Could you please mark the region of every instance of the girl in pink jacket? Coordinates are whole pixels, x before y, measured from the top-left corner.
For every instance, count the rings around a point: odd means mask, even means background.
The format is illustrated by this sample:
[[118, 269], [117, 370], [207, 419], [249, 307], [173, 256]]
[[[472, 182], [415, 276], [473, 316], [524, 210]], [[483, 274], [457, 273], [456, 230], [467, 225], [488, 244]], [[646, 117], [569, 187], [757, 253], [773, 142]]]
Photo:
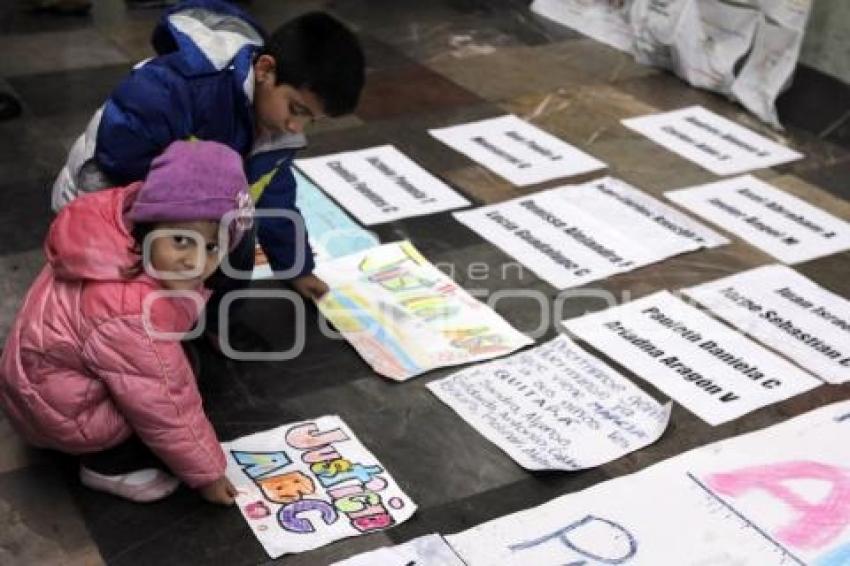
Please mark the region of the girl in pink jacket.
[[[137, 501], [153, 501], [171, 494], [181, 480], [212, 502], [231, 504], [236, 492], [224, 475], [225, 458], [214, 431], [205, 415], [193, 373], [179, 339], [193, 328], [208, 295], [202, 283], [217, 267], [223, 254], [219, 243], [234, 246], [250, 219], [250, 201], [240, 155], [218, 142], [175, 142], [154, 160], [145, 182], [85, 195], [63, 209], [51, 225], [45, 245], [47, 264], [28, 292], [5, 345], [0, 362], [0, 405], [16, 429], [29, 441], [38, 446], [81, 455], [80, 481], [90, 487]], [[218, 235], [220, 222], [233, 228]]]

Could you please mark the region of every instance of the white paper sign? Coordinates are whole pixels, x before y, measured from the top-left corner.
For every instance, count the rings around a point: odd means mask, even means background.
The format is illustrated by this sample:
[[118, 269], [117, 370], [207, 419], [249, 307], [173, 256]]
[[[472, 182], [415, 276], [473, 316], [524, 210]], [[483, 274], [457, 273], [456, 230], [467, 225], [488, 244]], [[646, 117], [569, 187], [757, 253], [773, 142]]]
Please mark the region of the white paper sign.
[[576, 470], [599, 466], [656, 441], [664, 431], [669, 419], [671, 405], [662, 406], [624, 377], [596, 358], [580, 349], [567, 337], [562, 335], [543, 345], [500, 360], [472, 367], [441, 380], [429, 383], [428, 388], [489, 440], [498, 446], [522, 466], [532, 470]]
[[629, 16], [632, 0], [535, 0], [530, 8], [536, 13], [565, 25], [607, 45], [626, 52], [631, 51], [634, 40]]
[[471, 296], [449, 277], [426, 260], [408, 241], [384, 245], [322, 264], [314, 272], [329, 285], [330, 290], [318, 304], [319, 310], [343, 335], [376, 372], [396, 380], [405, 380], [435, 368], [489, 359], [510, 353], [534, 341], [512, 327], [492, 309]]
[[633, 54], [638, 62], [671, 70], [694, 86], [711, 89], [737, 100], [762, 120], [778, 128], [779, 124], [774, 102], [793, 76], [813, 0], [754, 0], [746, 2], [731, 2], [727, 0], [533, 0], [532, 10], [604, 43]]
[[601, 483], [586, 490], [565, 495], [540, 506], [502, 517], [445, 538], [468, 566], [560, 566], [564, 565], [681, 566], [846, 566], [850, 557], [850, 447], [850, 401], [821, 408], [764, 430], [710, 444], [649, 467], [637, 473]]
[[577, 186], [567, 186], [540, 192], [501, 203], [453, 214], [456, 218], [504, 251], [519, 260], [541, 278], [559, 290], [577, 286], [618, 273], [626, 272], [678, 254], [706, 247], [714, 247], [727, 243], [725, 238], [626, 183], [613, 178], [605, 178]]
[[684, 290], [683, 292], [708, 308], [718, 316], [831, 383], [838, 384], [850, 381], [850, 302], [828, 291], [786, 266], [773, 265], [755, 269]]
[[382, 146], [312, 158], [296, 160], [296, 166], [366, 226], [415, 216], [420, 216], [466, 206], [470, 203], [447, 185], [419, 166], [392, 146]]
[[605, 168], [605, 164], [550, 134], [512, 115], [500, 117], [429, 131], [431, 135], [518, 186], [526, 186], [564, 177], [579, 175]]
[[284, 554], [307, 551], [340, 539], [382, 530], [405, 521], [415, 512], [416, 506], [403, 492], [375, 458], [359, 441], [338, 416], [325, 416], [314, 420], [295, 423], [247, 436], [221, 444], [227, 456], [227, 477], [241, 491], [235, 500], [244, 518], [270, 557], [276, 558]]
[[333, 564], [332, 566], [466, 566], [464, 562], [457, 556], [442, 536], [435, 534], [420, 537], [399, 545], [381, 548], [360, 554], [345, 560]]
[[725, 118], [698, 106], [694, 106], [675, 111], [622, 120], [623, 125], [642, 134], [655, 142], [710, 171], [718, 175], [726, 176], [774, 166], [802, 158], [801, 154], [761, 136]]
[[794, 264], [850, 249], [850, 224], [804, 201], [752, 176], [747, 175], [710, 184], [667, 192], [665, 196], [676, 203], [711, 221], [785, 263]]
[[735, 67], [751, 47], [756, 28], [761, 17], [758, 11], [748, 6], [735, 6], [719, 0], [704, 0], [684, 2], [680, 0], [661, 1], [639, 2], [633, 11], [632, 27], [635, 31], [635, 54], [638, 62], [672, 69], [690, 84], [697, 87], [706, 88], [728, 94], [735, 79]]
[[564, 325], [571, 332], [660, 389], [711, 425], [721, 424], [759, 408], [814, 388], [821, 382], [788, 362], [665, 291], [620, 306], [566, 321]]

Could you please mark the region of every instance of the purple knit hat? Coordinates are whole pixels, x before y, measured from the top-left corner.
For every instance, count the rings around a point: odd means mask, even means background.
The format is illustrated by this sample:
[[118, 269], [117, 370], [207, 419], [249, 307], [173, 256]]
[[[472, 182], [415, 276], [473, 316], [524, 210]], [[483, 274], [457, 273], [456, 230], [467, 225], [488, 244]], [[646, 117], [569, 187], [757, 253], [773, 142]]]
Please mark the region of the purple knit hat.
[[150, 169], [141, 189], [126, 216], [132, 222], [151, 222], [208, 220], [220, 221], [227, 212], [238, 211], [241, 221], [234, 221], [231, 225], [231, 248], [241, 237], [242, 233], [250, 224], [252, 205], [241, 157], [237, 152], [222, 144], [210, 141], [175, 141], [160, 155], [152, 161]]

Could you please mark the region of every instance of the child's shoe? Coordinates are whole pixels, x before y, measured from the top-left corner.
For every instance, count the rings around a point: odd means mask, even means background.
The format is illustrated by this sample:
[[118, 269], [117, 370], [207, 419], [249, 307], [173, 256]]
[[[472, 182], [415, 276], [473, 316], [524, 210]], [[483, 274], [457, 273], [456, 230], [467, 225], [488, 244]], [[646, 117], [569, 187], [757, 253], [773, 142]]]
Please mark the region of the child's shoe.
[[165, 498], [176, 490], [180, 483], [178, 479], [161, 470], [153, 468], [143, 469], [125, 474], [113, 475], [106, 475], [95, 472], [81, 465], [80, 470], [80, 479], [83, 484], [91, 489], [108, 493], [136, 502], [152, 502]]

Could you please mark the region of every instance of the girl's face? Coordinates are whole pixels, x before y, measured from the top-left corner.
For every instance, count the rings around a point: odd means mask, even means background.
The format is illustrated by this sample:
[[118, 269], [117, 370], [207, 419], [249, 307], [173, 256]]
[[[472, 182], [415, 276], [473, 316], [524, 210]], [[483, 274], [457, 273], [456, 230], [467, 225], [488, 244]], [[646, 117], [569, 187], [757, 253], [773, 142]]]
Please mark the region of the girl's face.
[[219, 223], [215, 221], [192, 221], [190, 222], [168, 222], [158, 223], [154, 231], [148, 236], [150, 243], [149, 259], [148, 272], [162, 283], [164, 287], [170, 290], [194, 290], [216, 270], [222, 259], [224, 253], [219, 249], [218, 234]]

